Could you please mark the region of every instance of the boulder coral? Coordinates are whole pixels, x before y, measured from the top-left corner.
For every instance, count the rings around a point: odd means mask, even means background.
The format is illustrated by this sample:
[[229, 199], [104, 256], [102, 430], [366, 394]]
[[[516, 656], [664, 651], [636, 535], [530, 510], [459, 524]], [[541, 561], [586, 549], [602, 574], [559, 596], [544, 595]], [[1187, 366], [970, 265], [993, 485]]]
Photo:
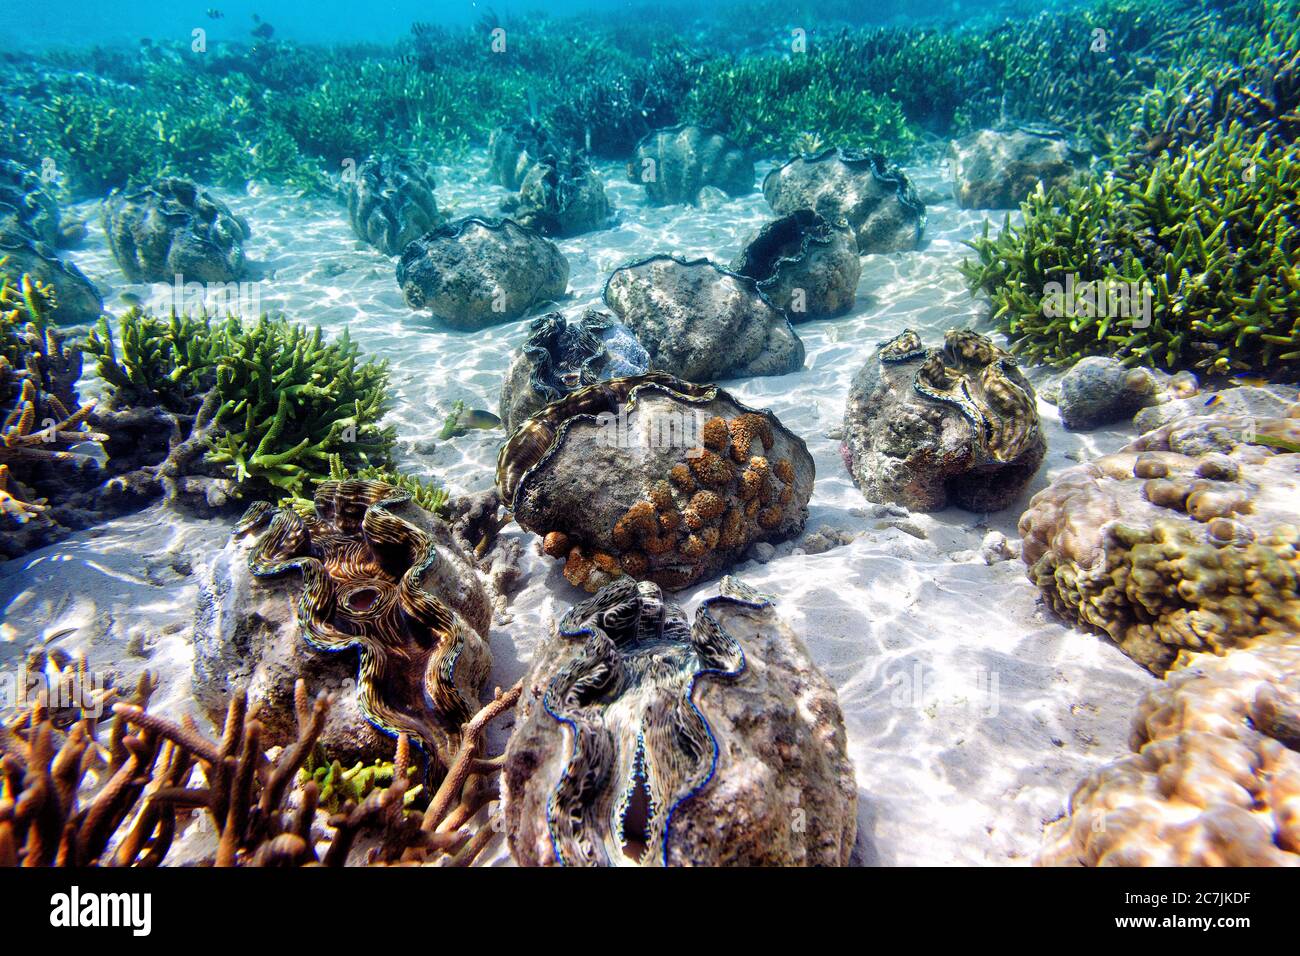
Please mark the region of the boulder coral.
[[847, 751], [843, 717], [833, 688], [809, 657], [803, 643], [776, 614], [771, 601], [729, 578], [697, 608], [693, 624], [654, 584], [624, 578], [567, 612], [549, 641], [539, 649], [524, 683], [516, 729], [507, 747], [503, 779], [506, 830], [513, 857], [523, 865], [598, 866], [663, 866], [846, 865], [855, 840], [857, 788]]
[[1260, 419], [1207, 415], [1181, 419], [1145, 434], [1116, 453], [1069, 469], [1033, 498], [1019, 525], [1029, 575], [1054, 611], [1083, 626], [1106, 633], [1127, 655], [1159, 675], [1185, 662], [1195, 652], [1223, 653], [1269, 634], [1300, 634], [1300, 527], [1295, 506], [1300, 486], [1300, 417]]
[[519, 525], [541, 537], [544, 553], [564, 561], [564, 578], [591, 593], [624, 574], [674, 591], [716, 574], [737, 561], [754, 542], [788, 540], [804, 527], [815, 467], [803, 441], [783, 427], [772, 413], [746, 408], [719, 387], [691, 385], [659, 372], [587, 386], [544, 408], [516, 430], [502, 450], [497, 469], [497, 486]]
[[1131, 753], [1093, 772], [1072, 792], [1068, 815], [1055, 827], [1037, 861], [1039, 865], [1141, 866], [1300, 866], [1300, 645], [1269, 642], [1219, 658], [1202, 655], [1146, 695], [1139, 705], [1130, 734]]

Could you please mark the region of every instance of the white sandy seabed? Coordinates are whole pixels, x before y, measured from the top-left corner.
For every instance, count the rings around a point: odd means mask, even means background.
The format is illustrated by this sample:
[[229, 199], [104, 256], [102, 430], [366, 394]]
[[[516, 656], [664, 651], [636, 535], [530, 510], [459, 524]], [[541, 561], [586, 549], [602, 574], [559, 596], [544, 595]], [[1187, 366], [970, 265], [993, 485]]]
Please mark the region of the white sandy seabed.
[[[901, 518], [863, 499], [842, 464], [837, 436], [851, 379], [879, 342], [910, 326], [934, 345], [950, 327], [988, 328], [986, 304], [969, 296], [956, 266], [970, 252], [960, 242], [978, 234], [984, 213], [956, 209], [942, 165], [908, 169], [927, 203], [929, 222], [921, 250], [865, 257], [855, 310], [846, 317], [797, 325], [808, 358], [797, 374], [720, 383], [747, 405], [771, 408], [785, 425], [805, 439], [818, 467], [807, 532], [827, 526], [855, 538], [824, 553], [804, 554], [798, 540], [779, 546], [769, 564], [746, 562], [732, 572], [770, 595], [838, 690], [859, 787], [858, 840], [853, 861], [869, 865], [990, 865], [1027, 863], [1042, 845], [1044, 826], [1063, 814], [1071, 788], [1091, 769], [1125, 752], [1130, 714], [1153, 677], [1104, 640], [1066, 625], [1045, 611], [1018, 558], [986, 564], [978, 552], [990, 530], [1017, 539], [1016, 522], [1030, 496], [1067, 466], [1118, 448], [1134, 430], [1126, 426], [1079, 434], [1064, 432], [1054, 407], [1040, 400], [1049, 458], [1019, 502], [987, 517], [955, 509]], [[266, 271], [261, 304], [337, 335], [346, 327], [367, 352], [390, 360], [401, 466], [414, 474], [439, 477], [456, 493], [490, 487], [501, 431], [478, 431], [444, 442], [434, 439], [454, 399], [495, 412], [502, 378], [526, 332], [526, 319], [476, 333], [454, 332], [405, 306], [394, 278], [394, 261], [355, 240], [340, 206], [255, 187], [246, 194], [220, 195], [253, 226], [246, 253]], [[147, 667], [163, 679], [151, 709], [174, 715], [193, 708], [189, 688], [195, 571], [227, 539], [230, 523], [181, 517], [157, 507], [97, 527], [0, 567], [0, 669], [13, 669], [34, 642], [87, 651], [93, 668], [127, 682]], [[599, 306], [604, 278], [629, 259], [666, 251], [728, 264], [751, 232], [772, 216], [760, 192], [709, 209], [648, 207], [615, 163], [602, 168], [617, 217], [613, 228], [559, 242], [572, 267], [566, 313]], [[492, 635], [493, 685], [507, 687], [522, 675], [555, 617], [586, 596], [563, 580], [559, 564], [539, 555], [533, 538], [513, 524], [504, 532], [524, 539], [526, 576]], [[448, 215], [493, 214], [507, 191], [487, 183], [485, 159], [440, 170], [438, 204]], [[94, 215], [89, 240], [70, 256], [100, 288], [111, 312], [122, 312], [120, 293], [150, 291], [124, 283]], [[717, 589], [714, 581], [676, 595], [688, 610]], [[498, 837], [488, 859], [503, 863], [509, 856]]]

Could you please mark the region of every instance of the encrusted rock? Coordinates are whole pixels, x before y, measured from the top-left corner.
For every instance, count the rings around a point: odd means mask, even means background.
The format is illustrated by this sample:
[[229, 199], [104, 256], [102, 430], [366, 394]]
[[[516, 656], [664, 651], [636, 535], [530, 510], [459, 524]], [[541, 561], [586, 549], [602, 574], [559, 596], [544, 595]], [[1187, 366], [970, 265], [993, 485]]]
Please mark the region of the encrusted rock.
[[684, 587], [738, 564], [755, 540], [784, 541], [803, 530], [814, 479], [814, 465], [803, 441], [783, 427], [771, 412], [748, 409], [718, 387], [691, 385], [659, 372], [583, 388], [544, 408], [516, 430], [499, 455], [497, 488], [520, 526], [542, 537], [544, 553], [565, 561], [564, 575], [572, 584], [593, 592], [621, 575], [650, 580], [671, 591]]
[[1073, 791], [1069, 814], [1056, 828], [1037, 862], [1041, 865], [1134, 866], [1300, 866], [1300, 645], [1270, 643], [1234, 651], [1222, 660], [1199, 656], [1142, 699], [1133, 723], [1130, 744], [1134, 752], [1092, 773]]
[[172, 282], [178, 274], [184, 282], [228, 282], [238, 280], [245, 272], [244, 242], [252, 234], [246, 221], [192, 182], [181, 178], [164, 178], [144, 187], [127, 191], [115, 190], [104, 203], [104, 226], [113, 255], [127, 278], [134, 282]]
[[1053, 610], [1083, 626], [1103, 631], [1130, 657], [1159, 674], [1194, 652], [1220, 653], [1269, 633], [1300, 634], [1300, 526], [1295, 502], [1300, 499], [1300, 418], [1257, 419], [1210, 415], [1187, 418], [1147, 433], [1116, 453], [1066, 470], [1034, 497], [1019, 523], [1029, 575]]
[[649, 356], [631, 332], [607, 313], [587, 309], [576, 321], [567, 322], [560, 312], [549, 313], [530, 322], [528, 337], [507, 373], [501, 392], [499, 414], [507, 434], [540, 409], [579, 388], [609, 379], [642, 374], [650, 369]]
[[889, 167], [882, 155], [829, 149], [821, 154], [793, 158], [767, 175], [762, 186], [765, 198], [779, 216], [786, 216], [802, 209], [811, 209], [831, 222], [846, 220], [856, 236], [859, 253], [863, 254], [908, 251], [917, 248], [926, 221], [925, 208], [907, 177], [900, 170]]
[[1014, 209], [1032, 193], [1041, 181], [1045, 189], [1067, 185], [1085, 158], [1060, 132], [1024, 127], [1005, 131], [987, 129], [974, 132], [951, 143], [949, 153], [957, 203], [962, 208]]
[[564, 296], [570, 267], [557, 246], [533, 230], [508, 219], [483, 219], [469, 216], [440, 226], [405, 246], [397, 266], [397, 280], [406, 301], [413, 309], [425, 309], [457, 329], [471, 331], [519, 318], [538, 305]]
[[629, 180], [645, 186], [647, 198], [654, 205], [700, 203], [702, 189], [713, 186], [731, 197], [743, 196], [754, 190], [754, 165], [744, 150], [720, 134], [708, 129], [691, 125], [680, 125], [651, 132], [637, 144], [628, 167]]
[[832, 687], [767, 599], [726, 578], [720, 595], [702, 602], [691, 625], [680, 608], [665, 601], [658, 586], [623, 579], [568, 612], [549, 641], [535, 655], [518, 708], [516, 729], [507, 747], [503, 783], [507, 835], [513, 857], [523, 865], [772, 866], [846, 865], [855, 840], [857, 787], [848, 757], [842, 713]]
[[1057, 404], [1063, 425], [1069, 430], [1087, 430], [1131, 418], [1139, 409], [1157, 400], [1157, 380], [1149, 371], [1139, 368], [1127, 368], [1111, 357], [1092, 356], [1080, 359], [1061, 380]]
[[623, 266], [610, 276], [604, 290], [605, 302], [633, 332], [649, 353], [655, 367], [696, 383], [726, 378], [787, 374], [803, 367], [804, 347], [784, 313], [765, 297], [753, 279], [725, 270], [706, 259], [688, 260], [666, 255], [658, 255]]
[[915, 332], [908, 330], [879, 347], [853, 379], [845, 414], [842, 453], [848, 470], [868, 500], [897, 503], [915, 511], [936, 511], [953, 504], [981, 514], [1005, 508], [1022, 492], [1046, 455], [1046, 443], [1039, 423], [1034, 393], [1010, 355], [983, 336], [964, 330], [949, 330], [943, 348], [926, 349]]
[[16, 285], [23, 274], [27, 274], [40, 285], [53, 290], [53, 301], [48, 304], [47, 316], [57, 325], [77, 325], [94, 323], [103, 311], [103, 301], [97, 289], [73, 263], [57, 256], [51, 247], [19, 232], [0, 233], [0, 274], [9, 277]]
[[1287, 417], [1298, 401], [1295, 387], [1276, 385], [1246, 385], [1229, 387], [1208, 395], [1201, 393], [1194, 382], [1180, 382], [1176, 377], [1161, 388], [1157, 395], [1157, 403], [1138, 412], [1133, 419], [1140, 432], [1150, 431], [1176, 421], [1205, 414], [1264, 418]]
[[611, 210], [602, 179], [584, 158], [575, 154], [563, 153], [558, 156], [549, 154], [530, 168], [520, 184], [519, 194], [503, 204], [503, 210], [521, 223], [549, 236], [571, 236], [603, 228], [610, 218]]
[[491, 604], [471, 562], [453, 541], [450, 528], [413, 504], [405, 494], [379, 481], [322, 482], [315, 497], [315, 514], [306, 518], [256, 502], [237, 528], [240, 533], [266, 529], [254, 546], [232, 540], [201, 581], [195, 625], [194, 697], [214, 718], [223, 712], [232, 694], [246, 691], [259, 702], [266, 744], [286, 743], [295, 737], [294, 680], [304, 677], [310, 690], [331, 689], [341, 692], [320, 742], [328, 754], [344, 762], [372, 761], [392, 750], [383, 736], [406, 732], [438, 765], [445, 765], [458, 745], [460, 726], [474, 711], [491, 662], [487, 641]]
[[547, 129], [535, 120], [527, 120], [494, 129], [489, 138], [490, 177], [492, 181], [512, 191], [519, 189], [525, 177], [533, 165], [549, 155], [557, 155], [564, 149]]
[[832, 223], [810, 209], [797, 211], [765, 225], [746, 242], [743, 252], [731, 265], [732, 271], [753, 278], [762, 292], [794, 321], [839, 315], [852, 308], [861, 269], [855, 236], [844, 220]]
[[369, 158], [356, 169], [347, 189], [348, 214], [354, 233], [361, 239], [388, 255], [398, 255], [408, 244], [439, 224], [441, 220], [434, 194], [435, 184], [429, 169], [401, 157], [380, 156]]

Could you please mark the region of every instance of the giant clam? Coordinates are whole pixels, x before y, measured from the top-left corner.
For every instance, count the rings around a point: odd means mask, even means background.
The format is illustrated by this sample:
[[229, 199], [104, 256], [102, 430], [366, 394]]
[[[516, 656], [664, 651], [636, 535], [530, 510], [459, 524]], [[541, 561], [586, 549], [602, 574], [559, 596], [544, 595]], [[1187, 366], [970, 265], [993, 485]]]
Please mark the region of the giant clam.
[[405, 733], [428, 754], [432, 770], [448, 764], [459, 745], [462, 724], [477, 710], [477, 698], [492, 662], [485, 636], [488, 624], [487, 603], [481, 589], [463, 590], [454, 569], [446, 568], [435, 537], [397, 513], [411, 500], [408, 494], [383, 482], [370, 480], [322, 481], [314, 497], [314, 514], [304, 518], [291, 509], [273, 509], [263, 501], [252, 504], [236, 528], [239, 534], [266, 529], [247, 559], [255, 576], [278, 576], [297, 569], [304, 578], [298, 609], [299, 624], [309, 645], [328, 652], [359, 648], [357, 695], [363, 715], [382, 730], [393, 735]]
[[936, 511], [951, 503], [979, 512], [1002, 509], [1018, 496], [1043, 460], [1046, 448], [1037, 413], [1035, 394], [1010, 355], [982, 335], [964, 330], [949, 330], [943, 348], [925, 348], [916, 332], [907, 330], [882, 345], [854, 378], [846, 409], [842, 453], [851, 475], [869, 499], [902, 504], [914, 510]]
[[499, 415], [508, 433], [544, 406], [579, 388], [605, 379], [642, 374], [650, 369], [649, 356], [631, 332], [607, 313], [587, 309], [576, 321], [567, 322], [560, 312], [548, 313], [530, 322], [528, 337], [506, 375], [501, 391]]
[[507, 747], [503, 780], [506, 826], [512, 854], [523, 865], [844, 865], [855, 838], [857, 787], [847, 756], [843, 720], [833, 689], [808, 657], [802, 643], [775, 614], [771, 601], [730, 578], [697, 608], [694, 623], [653, 584], [623, 578], [565, 614], [554, 636], [536, 652], [520, 701], [516, 729]]
[[720, 189], [729, 196], [742, 196], [753, 191], [754, 165], [743, 149], [714, 130], [687, 124], [650, 132], [638, 142], [628, 165], [629, 180], [644, 185], [648, 201], [655, 205], [679, 203], [698, 204], [701, 189], [709, 187]]
[[802, 209], [767, 224], [748, 240], [741, 254], [731, 265], [731, 271], [753, 278], [762, 292], [794, 321], [842, 314], [852, 308], [861, 271], [856, 239], [845, 220], [831, 222], [812, 210]]
[[429, 169], [398, 156], [377, 156], [368, 159], [355, 169], [347, 190], [348, 216], [354, 232], [358, 237], [388, 255], [398, 255], [408, 244], [441, 222], [434, 195], [435, 184]]
[[713, 575], [740, 559], [753, 542], [785, 540], [802, 530], [813, 485], [815, 466], [803, 441], [785, 428], [771, 412], [749, 409], [719, 387], [689, 384], [660, 372], [586, 386], [547, 406], [514, 431], [498, 459], [497, 482], [503, 499], [521, 526], [543, 537], [544, 552], [565, 560], [564, 577], [592, 593], [623, 573], [676, 590]]
[[919, 243], [926, 221], [925, 208], [907, 177], [878, 154], [833, 149], [814, 155], [795, 157], [772, 171], [763, 180], [762, 191], [772, 209], [781, 217], [802, 209], [811, 209], [831, 221], [846, 220], [855, 233], [859, 252], [863, 254], [914, 250]]

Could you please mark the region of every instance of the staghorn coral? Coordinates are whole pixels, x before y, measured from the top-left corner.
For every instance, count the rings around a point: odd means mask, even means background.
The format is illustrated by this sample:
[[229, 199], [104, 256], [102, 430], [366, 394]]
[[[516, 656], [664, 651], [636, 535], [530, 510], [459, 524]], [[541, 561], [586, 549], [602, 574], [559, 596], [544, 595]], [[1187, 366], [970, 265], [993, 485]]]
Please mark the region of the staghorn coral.
[[1034, 392], [1009, 355], [985, 337], [966, 330], [948, 330], [943, 348], [926, 349], [915, 331], [907, 330], [881, 345], [855, 377], [846, 407], [842, 456], [854, 480], [870, 500], [902, 504], [914, 510], [939, 510], [951, 503], [979, 512], [1003, 509], [1020, 494], [1043, 460], [1047, 448], [1038, 417]]
[[749, 409], [715, 386], [693, 386], [659, 372], [592, 385], [549, 405], [517, 428], [498, 456], [497, 486], [519, 525], [543, 537], [546, 553], [565, 558], [564, 575], [569, 582], [592, 593], [626, 573], [674, 591], [717, 573], [738, 559], [755, 540], [783, 540], [799, 532], [804, 522], [815, 468], [805, 446], [769, 413]]
[[[356, 849], [364, 849], [364, 863], [469, 866], [490, 840], [497, 828], [491, 818], [478, 827], [474, 817], [497, 796], [491, 777], [500, 769], [500, 760], [481, 757], [484, 727], [516, 704], [521, 688], [500, 693], [462, 727], [462, 744], [446, 778], [421, 813], [407, 809], [421, 795], [414, 779], [408, 737], [400, 735], [389, 782], [359, 800], [343, 798], [336, 813], [326, 813], [321, 786], [314, 780], [294, 782], [311, 757], [333, 699], [322, 693], [312, 702], [302, 681], [295, 686], [296, 737], [276, 754], [262, 751], [258, 705], [241, 696], [231, 700], [219, 742], [206, 738], [187, 716], [179, 724], [146, 711], [156, 684], [146, 672], [129, 701], [115, 704], [108, 745], [95, 740], [100, 712], [113, 693], [80, 703], [77, 720], [64, 734], [46, 703], [47, 695], [0, 730], [0, 866], [159, 866], [171, 854], [205, 866], [346, 866]], [[193, 846], [209, 832], [216, 840], [196, 856]]]
[[356, 236], [387, 255], [399, 255], [407, 244], [441, 223], [434, 194], [435, 183], [428, 169], [401, 157], [382, 155], [371, 157], [356, 167], [347, 183], [347, 204], [349, 220]]
[[1265, 643], [1217, 659], [1200, 655], [1142, 698], [1132, 725], [1130, 744], [1133, 752], [1091, 773], [1071, 794], [1068, 816], [1054, 828], [1036, 862], [1040, 865], [1127, 866], [1300, 866], [1300, 690], [1300, 645]]
[[151, 442], [172, 431], [168, 448], [151, 449], [152, 457], [140, 463], [139, 473], [113, 480], [122, 485], [163, 486], [170, 497], [184, 487], [216, 508], [232, 496], [268, 494], [284, 500], [305, 496], [312, 483], [329, 477], [330, 455], [338, 455], [349, 470], [388, 465], [394, 429], [378, 425], [387, 409], [387, 365], [363, 360], [347, 332], [328, 344], [319, 326], [310, 331], [279, 316], [262, 315], [254, 324], [231, 317], [216, 323], [209, 316], [160, 319], [134, 308], [122, 317], [120, 351], [106, 322], [100, 324], [86, 346], [98, 359], [99, 374], [111, 385], [110, 403], [128, 416], [157, 407], [171, 425], [154, 426]]
[[1034, 497], [1019, 523], [1029, 575], [1056, 613], [1108, 635], [1130, 657], [1159, 674], [1186, 661], [1192, 652], [1224, 653], [1270, 633], [1300, 633], [1300, 559], [1296, 559], [1300, 536], [1294, 507], [1299, 458], [1300, 419], [1254, 419], [1209, 415], [1181, 419], [1145, 434], [1116, 453], [1067, 470]]
[[95, 406], [79, 402], [76, 387], [82, 364], [80, 349], [65, 347], [62, 335], [51, 325], [53, 290], [25, 274], [15, 283], [7, 277], [0, 281], [0, 527], [3, 531], [0, 553], [9, 558], [37, 547], [61, 532], [64, 498], [97, 482], [100, 468], [99, 453], [91, 450], [108, 440], [108, 436], [88, 423]]
[[[844, 865], [854, 842], [856, 787], [846, 753], [842, 717], [832, 689], [810, 661], [798, 638], [775, 617], [768, 599], [725, 577], [720, 594], [702, 602], [693, 623], [651, 583], [620, 579], [564, 615], [552, 640], [541, 648], [528, 675], [516, 730], [507, 747], [503, 780], [506, 823], [512, 854], [523, 865], [605, 866], [762, 865]], [[789, 826], [797, 807], [805, 808], [808, 828]]]
[[237, 535], [265, 528], [265, 533], [247, 559], [250, 570], [259, 577], [275, 577], [296, 569], [303, 574], [303, 590], [298, 606], [299, 623], [308, 642], [317, 650], [332, 651], [360, 648], [357, 698], [365, 718], [390, 735], [409, 734], [430, 759], [430, 776], [436, 779], [459, 747], [459, 728], [470, 716], [492, 660], [486, 641], [486, 597], [479, 591], [462, 592], [433, 535], [392, 510], [410, 501], [409, 494], [377, 480], [321, 482], [314, 497], [315, 514], [305, 518], [290, 510], [273, 511], [265, 502], [254, 502], [237, 526]]
[[560, 312], [548, 313], [530, 322], [527, 338], [507, 373], [501, 389], [499, 415], [508, 433], [539, 409], [574, 390], [610, 378], [641, 374], [650, 370], [649, 356], [631, 332], [607, 313], [587, 309], [577, 320], [567, 322]]

